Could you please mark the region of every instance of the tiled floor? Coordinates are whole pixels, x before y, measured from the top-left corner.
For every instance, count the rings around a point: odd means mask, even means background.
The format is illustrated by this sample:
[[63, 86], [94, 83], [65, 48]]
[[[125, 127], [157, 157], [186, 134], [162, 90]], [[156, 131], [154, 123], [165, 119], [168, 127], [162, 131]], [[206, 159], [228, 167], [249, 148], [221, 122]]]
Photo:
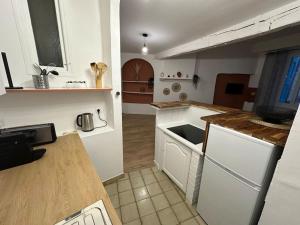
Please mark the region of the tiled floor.
[[112, 202], [123, 224], [128, 225], [175, 225], [179, 224], [186, 225], [206, 225], [194, 208], [185, 202], [185, 195], [163, 172], [159, 171], [155, 168], [144, 168], [146, 169], [137, 170], [130, 172], [116, 182], [106, 185], [106, 189], [110, 196]]

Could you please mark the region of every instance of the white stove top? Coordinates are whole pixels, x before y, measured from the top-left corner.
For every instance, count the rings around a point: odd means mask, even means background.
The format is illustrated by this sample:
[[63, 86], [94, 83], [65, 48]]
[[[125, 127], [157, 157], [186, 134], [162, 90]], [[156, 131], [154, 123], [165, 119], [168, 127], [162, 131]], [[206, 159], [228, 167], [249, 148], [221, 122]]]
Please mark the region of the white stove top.
[[112, 225], [102, 200], [101, 200], [97, 202], [68, 217], [64, 220], [54, 225]]

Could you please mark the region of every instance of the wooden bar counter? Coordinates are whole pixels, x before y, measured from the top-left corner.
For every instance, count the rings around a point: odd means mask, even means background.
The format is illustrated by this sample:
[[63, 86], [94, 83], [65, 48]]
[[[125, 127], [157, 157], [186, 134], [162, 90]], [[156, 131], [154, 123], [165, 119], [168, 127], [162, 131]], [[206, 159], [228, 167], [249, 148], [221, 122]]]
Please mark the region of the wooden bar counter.
[[179, 108], [183, 108], [193, 106], [210, 110], [222, 113], [227, 112], [233, 112], [240, 111], [239, 109], [235, 109], [223, 106], [211, 104], [197, 102], [195, 101], [173, 101], [169, 102], [154, 102], [149, 105], [151, 105], [159, 109], [166, 109]]
[[45, 146], [47, 151], [41, 159], [31, 163], [5, 170], [0, 171], [0, 191], [1, 195], [0, 204], [0, 225], [52, 225], [60, 221], [81, 209], [86, 207], [99, 200], [102, 199], [104, 203], [113, 225], [122, 225], [114, 209], [107, 193], [88, 156], [78, 135], [79, 134], [71, 134], [57, 138], [57, 142]]

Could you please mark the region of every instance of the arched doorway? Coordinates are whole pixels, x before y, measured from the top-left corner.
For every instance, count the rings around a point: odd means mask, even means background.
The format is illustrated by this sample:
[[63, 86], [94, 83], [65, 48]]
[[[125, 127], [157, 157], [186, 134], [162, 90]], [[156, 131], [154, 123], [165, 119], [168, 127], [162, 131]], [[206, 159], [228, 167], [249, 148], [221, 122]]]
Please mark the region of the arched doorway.
[[122, 70], [122, 90], [123, 102], [130, 103], [146, 104], [153, 102], [154, 78], [154, 71], [152, 65], [144, 59], [136, 58], [128, 61], [123, 65]]
[[123, 151], [124, 171], [127, 172], [138, 169], [154, 166], [153, 159], [154, 161], [155, 126], [155, 115], [144, 115], [140, 110], [144, 107], [149, 107], [149, 103], [153, 102], [154, 80], [154, 70], [151, 64], [146, 60], [138, 58], [134, 58], [125, 63], [122, 68], [122, 91], [123, 103], [132, 110], [124, 110], [127, 112], [123, 114]]

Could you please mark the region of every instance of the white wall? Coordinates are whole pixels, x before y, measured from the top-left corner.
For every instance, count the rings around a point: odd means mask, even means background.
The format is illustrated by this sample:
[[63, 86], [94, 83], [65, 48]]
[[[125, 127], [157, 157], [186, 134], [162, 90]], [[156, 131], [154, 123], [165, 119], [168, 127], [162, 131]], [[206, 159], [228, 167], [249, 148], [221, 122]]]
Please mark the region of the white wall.
[[19, 126], [43, 123], [54, 123], [56, 128], [57, 134], [61, 135], [65, 132], [71, 132], [76, 130], [75, 121], [77, 115], [86, 112], [90, 112], [94, 113], [94, 121], [96, 126], [102, 124], [97, 118], [96, 110], [99, 108], [103, 110], [102, 118], [107, 118], [106, 101], [108, 97], [100, 93], [72, 93], [68, 94], [64, 93], [42, 93], [38, 94], [32, 93], [8, 93], [0, 97], [0, 123], [5, 127]]
[[[200, 62], [198, 66], [198, 74], [200, 78], [200, 83], [199, 81], [197, 96], [193, 99], [202, 102], [209, 103], [213, 103], [215, 85], [217, 74], [222, 73], [234, 73], [255, 74], [257, 62], [257, 57], [241, 57], [233, 58], [235, 57], [227, 58], [225, 55], [223, 58], [221, 54], [219, 58], [206, 58], [200, 57]], [[253, 85], [255, 84], [254, 80], [257, 80], [254, 74], [251, 78], [250, 84]]]
[[[191, 80], [187, 80], [179, 81], [181, 83], [182, 89], [178, 94], [171, 91], [171, 95], [165, 96], [162, 92], [165, 87], [167, 87], [171, 90], [171, 84], [178, 81], [162, 81], [159, 78], [162, 71], [165, 75], [170, 74], [176, 74], [178, 70], [185, 74], [194, 75], [196, 59], [193, 55], [186, 56], [186, 58], [166, 59], [161, 60], [155, 59], [153, 55], [144, 56], [140, 54], [124, 53], [121, 54], [122, 58], [122, 65], [129, 60], [133, 58], [142, 58], [151, 63], [154, 69], [155, 76], [154, 87], [154, 101], [178, 101], [180, 92], [186, 92], [188, 95], [188, 100], [193, 100], [208, 103], [213, 103], [214, 90], [217, 74], [222, 73], [239, 73], [252, 74], [249, 85], [251, 87], [257, 87], [261, 73], [260, 71], [264, 61], [264, 56], [258, 57], [253, 55], [249, 52], [235, 56], [231, 53], [230, 48], [225, 51], [216, 49], [212, 52], [204, 53], [198, 55], [198, 74], [200, 78], [197, 89], [195, 88]], [[154, 110], [145, 104], [133, 104], [123, 103], [123, 113], [154, 114]], [[251, 103], [248, 109], [251, 109]]]
[[5, 70], [3, 65], [1, 63], [0, 65], [0, 95], [2, 95], [6, 93], [4, 84], [3, 79], [1, 75], [4, 74], [5, 74]]
[[[113, 89], [111, 93], [90, 93], [86, 92], [74, 93], [8, 93], [4, 96], [0, 96], [0, 126], [5, 127], [43, 123], [54, 122], [58, 135], [71, 131], [76, 129], [75, 123], [76, 115], [85, 112], [90, 112], [94, 113], [94, 122], [96, 126], [101, 124], [96, 115], [96, 109], [101, 107], [102, 113], [102, 117], [108, 121], [108, 125], [112, 128], [110, 132], [103, 135], [98, 135], [93, 139], [96, 143], [94, 149], [90, 149], [85, 145], [96, 167], [98, 173], [103, 180], [110, 179], [123, 173], [122, 117], [121, 110], [121, 96], [116, 96], [116, 92], [121, 90], [120, 36], [119, 23], [119, 0], [95, 0], [89, 1], [79, 0], [74, 3], [73, 1], [63, 1], [66, 9], [68, 39], [68, 43], [71, 49], [70, 54], [72, 65], [72, 69], [70, 74], [64, 74], [56, 79], [51, 81], [50, 86], [55, 87], [63, 87], [66, 80], [89, 80], [89, 85], [93, 87], [94, 77], [91, 72], [90, 63], [94, 61], [98, 62], [102, 61], [108, 64], [108, 72], [104, 75], [105, 82], [105, 86], [109, 86]], [[8, 52], [8, 58], [15, 83], [27, 87], [33, 87], [31, 77], [27, 73], [20, 39], [15, 21], [10, 0], [6, 0], [0, 3], [0, 13], [3, 18], [0, 22], [0, 28], [2, 32], [0, 38], [0, 50]], [[111, 162], [108, 167], [105, 162]], [[109, 145], [106, 141], [110, 141]]]
[[[86, 80], [89, 86], [95, 86], [95, 80], [90, 68], [90, 63], [95, 61], [97, 62], [102, 61], [103, 55], [101, 36], [102, 32], [101, 27], [100, 0], [92, 0], [87, 4], [84, 0], [75, 2], [68, 0], [64, 1], [59, 1], [62, 21], [62, 26], [64, 38], [64, 45], [66, 49], [66, 53], [68, 66], [68, 71], [57, 69], [61, 73], [57, 78], [50, 77], [50, 87], [65, 87], [65, 82], [69, 80]], [[12, 78], [16, 86], [33, 87], [33, 84], [31, 75], [38, 73], [33, 70], [32, 65], [38, 61], [32, 31], [28, 8], [26, 0], [16, 1], [3, 0], [0, 11], [3, 18], [0, 23], [0, 27], [2, 31], [0, 38], [0, 50], [7, 52], [8, 61], [10, 66]], [[107, 74], [104, 75], [104, 86], [107, 82]], [[28, 17], [24, 16], [28, 14]]]
[[[63, 33], [66, 34], [66, 44], [69, 48], [68, 54], [71, 64], [71, 70], [67, 73], [63, 73], [56, 78], [50, 79], [50, 87], [65, 87], [65, 80], [87, 80], [90, 86], [94, 86], [94, 76], [91, 71], [90, 66], [90, 62], [97, 61], [104, 61], [109, 64], [109, 71], [105, 74], [106, 84], [111, 85], [112, 76], [111, 70], [113, 69], [109, 62], [111, 56], [105, 57], [111, 50], [111, 48], [102, 51], [102, 45], [105, 39], [102, 33], [103, 23], [100, 22], [106, 18], [101, 18], [100, 7], [105, 1], [94, 0], [87, 2], [82, 0], [75, 3], [71, 1], [63, 1], [62, 7], [64, 18], [64, 22]], [[90, 111], [95, 113], [95, 110], [99, 105], [103, 111], [103, 117], [110, 121], [111, 125], [114, 125], [114, 118], [112, 114], [105, 112], [114, 110], [106, 108], [109, 101], [114, 100], [106, 94], [98, 93], [97, 95], [89, 93], [57, 94], [25, 94], [20, 93], [16, 94], [8, 93], [0, 99], [1, 107], [0, 109], [1, 119], [6, 127], [9, 126], [30, 124], [35, 121], [44, 122], [57, 122], [58, 134], [75, 129], [74, 122], [76, 114]], [[23, 43], [24, 35], [20, 33], [18, 16], [16, 12], [16, 8], [15, 1], [6, 0], [1, 3], [0, 11], [3, 18], [0, 23], [0, 28], [3, 32], [0, 37], [0, 50], [7, 52], [12, 78], [16, 86], [33, 87], [32, 79], [26, 68], [26, 57], [28, 53]], [[2, 77], [6, 84], [7, 79], [3, 70], [1, 70]], [[120, 81], [119, 75], [116, 71], [114, 81]], [[118, 70], [120, 70], [120, 64], [114, 63]], [[108, 25], [110, 21], [109, 17], [106, 22]], [[58, 117], [64, 117], [65, 121]], [[111, 32], [109, 29], [105, 34]], [[108, 36], [110, 41], [111, 35]], [[13, 110], [12, 114], [9, 110]]]
[[293, 123], [285, 148], [284, 148], [282, 157], [279, 161], [271, 184], [267, 195], [266, 200], [265, 206], [260, 220], [259, 225], [280, 225], [284, 224], [293, 225], [299, 225], [300, 223], [299, 211], [300, 207], [300, 162], [299, 164], [300, 154], [299, 148], [300, 142], [300, 111], [298, 107], [298, 111]]
[[[0, 110], [1, 119], [5, 126], [24, 125], [35, 122], [56, 122], [59, 134], [75, 129], [74, 122], [76, 114], [90, 110], [94, 113], [97, 106], [101, 106], [102, 110], [106, 113], [106, 98], [100, 93], [97, 94], [98, 98], [93, 94], [61, 94], [30, 94], [19, 93], [17, 94], [8, 93], [0, 98], [1, 107]], [[92, 87], [94, 79], [92, 75], [89, 63], [93, 61], [101, 61], [103, 56], [101, 37], [100, 1], [94, 0], [88, 4], [82, 0], [75, 3], [68, 1], [64, 1], [63, 13], [66, 18], [66, 26], [63, 31], [67, 33], [67, 45], [72, 49], [69, 53], [71, 62], [71, 72], [66, 74], [59, 75], [58, 78], [50, 79], [50, 87], [65, 87], [65, 80], [87, 80], [89, 76], [89, 83]], [[19, 26], [18, 16], [13, 5], [15, 1], [4, 0], [1, 4], [0, 11], [3, 18], [0, 23], [0, 28], [3, 32], [0, 37], [0, 50], [7, 52], [8, 61], [10, 66], [11, 73], [15, 86], [33, 87], [32, 79], [26, 68], [26, 60], [27, 52], [22, 45], [24, 36], [20, 31]], [[113, 115], [104, 113], [103, 117], [113, 122]], [[93, 29], [86, 35], [90, 22], [97, 25], [92, 25]], [[107, 72], [106, 77], [107, 83], [111, 83], [112, 78]], [[7, 83], [6, 74], [1, 70], [2, 79]], [[55, 117], [55, 109], [59, 112]], [[68, 4], [72, 4], [72, 7], [68, 7]], [[60, 107], [65, 110], [56, 109]], [[64, 121], [61, 118], [66, 118]]]

